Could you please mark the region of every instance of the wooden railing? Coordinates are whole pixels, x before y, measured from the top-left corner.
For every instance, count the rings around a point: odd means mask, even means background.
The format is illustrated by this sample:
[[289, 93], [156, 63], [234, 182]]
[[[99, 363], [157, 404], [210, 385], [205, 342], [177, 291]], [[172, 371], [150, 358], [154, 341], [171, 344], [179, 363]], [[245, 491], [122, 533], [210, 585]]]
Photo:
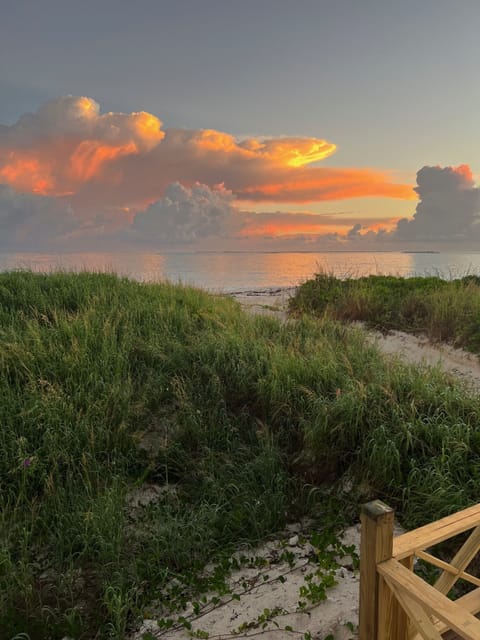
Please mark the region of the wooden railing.
[[[480, 620], [474, 616], [480, 612], [480, 579], [467, 572], [467, 567], [480, 548], [480, 504], [474, 506], [405, 534], [394, 537], [394, 511], [380, 501], [374, 501], [363, 506], [361, 515], [362, 527], [360, 562], [360, 605], [359, 640], [443, 640], [444, 634], [452, 631], [457, 635], [451, 636], [468, 640], [480, 640]], [[427, 550], [437, 544], [473, 528], [466, 541], [450, 562], [446, 562], [432, 555]], [[433, 586], [429, 584], [413, 572], [415, 557], [443, 570]], [[446, 595], [460, 578], [477, 587], [456, 600], [449, 599]]]

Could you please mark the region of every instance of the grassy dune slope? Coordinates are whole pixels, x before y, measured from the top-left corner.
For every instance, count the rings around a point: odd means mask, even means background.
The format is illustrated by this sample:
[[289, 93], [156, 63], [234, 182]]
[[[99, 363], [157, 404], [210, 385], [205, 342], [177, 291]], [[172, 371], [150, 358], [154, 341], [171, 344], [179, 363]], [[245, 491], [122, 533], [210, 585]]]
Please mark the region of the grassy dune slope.
[[[429, 373], [385, 361], [361, 332], [326, 319], [281, 324], [274, 319], [245, 315], [235, 302], [181, 286], [139, 284], [110, 275], [90, 274], [36, 275], [22, 272], [0, 274], [0, 636], [7, 638], [24, 631], [32, 638], [122, 638], [125, 630], [174, 577], [183, 585], [210, 559], [242, 541], [257, 541], [300, 515], [325, 513], [324, 493], [313, 488], [324, 480], [349, 476], [398, 508], [407, 524], [414, 525], [449, 513], [480, 499], [480, 399], [469, 395], [434, 371]], [[150, 483], [163, 488], [154, 503], [129, 508], [129, 496]]]

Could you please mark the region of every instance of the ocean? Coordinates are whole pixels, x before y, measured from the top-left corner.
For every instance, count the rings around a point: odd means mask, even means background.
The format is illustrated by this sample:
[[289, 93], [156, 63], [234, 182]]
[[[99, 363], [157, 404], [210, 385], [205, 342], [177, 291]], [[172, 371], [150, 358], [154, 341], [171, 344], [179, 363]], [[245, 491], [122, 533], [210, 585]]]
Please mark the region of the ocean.
[[278, 253], [273, 252], [183, 253], [73, 253], [57, 254], [35, 253], [0, 253], [0, 271], [20, 269], [29, 269], [39, 272], [48, 272], [60, 269], [73, 271], [86, 270], [114, 272], [140, 281], [153, 282], [168, 280], [198, 286], [214, 292], [229, 292], [291, 286], [297, 285], [320, 271], [326, 271], [340, 277], [358, 277], [371, 274], [387, 274], [404, 276], [423, 275], [437, 275], [447, 279], [469, 274], [480, 275], [480, 253], [335, 252], [312, 253], [300, 252]]

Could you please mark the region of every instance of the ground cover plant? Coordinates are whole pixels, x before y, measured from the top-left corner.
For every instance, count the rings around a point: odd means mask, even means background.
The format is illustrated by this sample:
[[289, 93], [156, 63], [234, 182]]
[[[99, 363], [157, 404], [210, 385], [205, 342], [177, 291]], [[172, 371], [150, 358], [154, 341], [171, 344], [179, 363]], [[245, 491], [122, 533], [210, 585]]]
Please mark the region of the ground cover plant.
[[295, 313], [307, 312], [347, 321], [363, 321], [376, 328], [383, 329], [395, 329], [416, 333], [424, 333], [433, 341], [445, 341], [480, 353], [480, 276], [471, 275], [448, 281], [437, 276], [407, 278], [391, 276], [374, 276], [340, 279], [325, 273], [319, 273], [312, 279], [304, 282], [291, 302], [291, 310]]
[[[443, 516], [480, 499], [480, 400], [436, 371], [426, 372], [383, 359], [361, 331], [333, 321], [305, 318], [287, 323], [243, 313], [236, 302], [182, 286], [142, 284], [104, 274], [36, 274], [21, 272], [0, 274], [0, 637], [4, 639], [26, 632], [30, 638], [122, 638], [151, 605], [167, 599], [179, 601], [213, 587], [221, 591], [222, 577], [231, 568], [226, 559], [239, 542], [256, 542], [304, 515], [319, 517], [324, 526], [337, 514], [355, 507], [355, 498], [381, 497], [398, 509], [406, 525], [413, 526]], [[214, 557], [219, 568], [201, 584], [202, 568]], [[341, 480], [339, 487], [353, 486], [348, 495], [331, 493], [334, 480]]]

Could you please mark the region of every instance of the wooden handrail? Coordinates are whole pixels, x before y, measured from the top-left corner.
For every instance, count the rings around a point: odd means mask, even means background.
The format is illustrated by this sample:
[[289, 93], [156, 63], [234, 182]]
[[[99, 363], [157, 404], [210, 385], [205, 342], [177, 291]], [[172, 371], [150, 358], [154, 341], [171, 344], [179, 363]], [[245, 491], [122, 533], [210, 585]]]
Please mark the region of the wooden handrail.
[[[441, 640], [445, 631], [452, 630], [465, 640], [480, 640], [480, 620], [474, 616], [480, 611], [480, 579], [468, 573], [466, 569], [480, 548], [480, 503], [471, 507], [415, 530], [393, 538], [393, 511], [379, 500], [363, 505], [361, 514], [362, 528], [360, 575], [360, 607], [359, 640]], [[434, 557], [427, 549], [459, 534], [474, 529], [449, 563]], [[433, 586], [423, 580], [412, 571], [415, 556], [444, 570]], [[460, 577], [479, 587], [453, 602], [445, 595]]]
[[[472, 575], [465, 571], [459, 569], [451, 564], [441, 560], [424, 551], [417, 551], [415, 555], [419, 558], [454, 576], [454, 581], [460, 578], [480, 588], [480, 579]], [[439, 590], [443, 593], [445, 591]]]
[[[467, 540], [462, 546], [451, 561], [450, 565], [456, 569], [464, 571], [478, 551], [480, 544], [480, 527], [477, 526], [472, 532]], [[452, 572], [443, 572], [434, 585], [436, 589], [442, 593], [446, 594], [456, 582], [459, 577], [452, 575]]]
[[393, 558], [378, 564], [378, 572], [383, 576], [394, 591], [397, 589], [406, 593], [407, 597], [413, 600], [427, 610], [431, 614], [443, 622], [466, 640], [480, 640], [480, 620], [451, 600], [403, 566]]
[[399, 560], [415, 553], [416, 550], [423, 550], [436, 544], [475, 527], [480, 524], [480, 503], [471, 507], [414, 530], [401, 535], [394, 538], [393, 545], [393, 557]]

